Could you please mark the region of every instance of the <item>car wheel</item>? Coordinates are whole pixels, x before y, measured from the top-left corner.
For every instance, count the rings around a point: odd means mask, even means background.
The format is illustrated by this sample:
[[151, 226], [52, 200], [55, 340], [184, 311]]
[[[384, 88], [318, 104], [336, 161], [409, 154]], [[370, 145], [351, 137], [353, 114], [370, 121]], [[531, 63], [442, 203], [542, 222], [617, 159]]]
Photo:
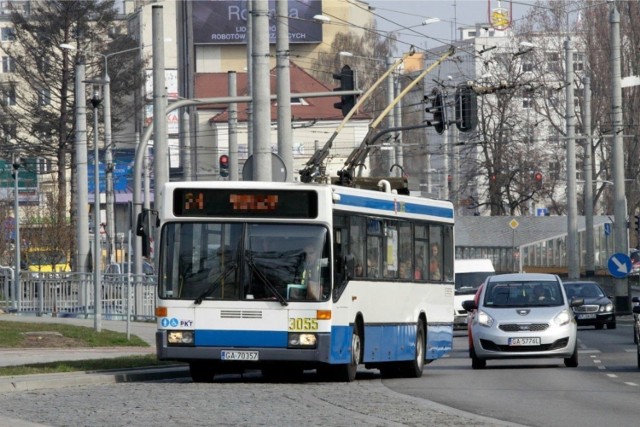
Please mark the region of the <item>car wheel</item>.
[[214, 362], [210, 361], [198, 361], [189, 363], [190, 374], [193, 381], [198, 383], [213, 382], [215, 374], [215, 367]]
[[607, 329], [611, 330], [612, 329], [616, 329], [616, 321], [612, 321], [607, 323]]
[[566, 367], [570, 367], [574, 368], [578, 366], [578, 352], [577, 343], [574, 348], [574, 350], [571, 356], [567, 358], [564, 358], [564, 363]]
[[423, 323], [419, 321], [417, 327], [415, 347], [416, 350], [414, 360], [406, 362], [403, 362], [402, 372], [406, 378], [418, 378], [422, 376], [425, 363], [425, 335]]
[[595, 329], [598, 330], [603, 329], [604, 325], [605, 324], [600, 323], [596, 323], [598, 324], [595, 324]]
[[482, 369], [486, 368], [486, 360], [485, 360], [478, 358], [473, 347], [471, 347], [470, 350], [470, 354], [472, 361], [472, 369]]

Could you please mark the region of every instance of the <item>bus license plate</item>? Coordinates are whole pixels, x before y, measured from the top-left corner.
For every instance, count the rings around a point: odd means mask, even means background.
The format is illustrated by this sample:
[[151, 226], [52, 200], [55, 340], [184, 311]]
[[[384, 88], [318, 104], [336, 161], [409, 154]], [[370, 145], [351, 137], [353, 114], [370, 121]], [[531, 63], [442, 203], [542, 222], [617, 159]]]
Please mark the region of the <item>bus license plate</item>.
[[540, 338], [538, 337], [523, 337], [519, 338], [509, 338], [508, 342], [509, 346], [539, 346], [540, 344]]
[[259, 361], [259, 351], [238, 351], [222, 350], [221, 353], [221, 359], [228, 361]]

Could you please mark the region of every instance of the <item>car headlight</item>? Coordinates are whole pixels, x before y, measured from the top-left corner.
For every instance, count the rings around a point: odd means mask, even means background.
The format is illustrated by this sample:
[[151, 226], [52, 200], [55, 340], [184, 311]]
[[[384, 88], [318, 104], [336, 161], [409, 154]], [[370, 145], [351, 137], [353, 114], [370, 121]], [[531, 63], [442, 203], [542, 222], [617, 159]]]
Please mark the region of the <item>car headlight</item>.
[[559, 326], [563, 326], [571, 321], [573, 317], [567, 309], [566, 309], [561, 312], [554, 318], [554, 322]]
[[317, 339], [316, 335], [311, 333], [290, 333], [288, 340], [289, 347], [295, 347], [314, 348], [316, 347]]
[[605, 305], [601, 305], [599, 309], [600, 312], [612, 312], [613, 310], [613, 304], [611, 303], [609, 303]]
[[479, 324], [486, 327], [491, 327], [494, 322], [494, 320], [490, 315], [485, 312], [481, 310], [478, 310], [476, 317], [478, 324]]
[[167, 332], [167, 338], [168, 344], [175, 345], [193, 345], [194, 340], [194, 336], [193, 331], [176, 331], [172, 330]]

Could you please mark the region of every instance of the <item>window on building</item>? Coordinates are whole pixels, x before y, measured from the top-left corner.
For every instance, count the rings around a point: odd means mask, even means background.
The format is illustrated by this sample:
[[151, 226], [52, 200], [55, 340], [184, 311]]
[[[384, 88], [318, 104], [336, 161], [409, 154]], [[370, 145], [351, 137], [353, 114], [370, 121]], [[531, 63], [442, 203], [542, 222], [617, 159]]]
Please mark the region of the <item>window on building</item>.
[[6, 106], [11, 106], [16, 105], [17, 101], [16, 100], [16, 94], [15, 87], [6, 87], [6, 86], [2, 88], [3, 100]]
[[552, 52], [548, 52], [545, 56], [546, 61], [547, 65], [547, 71], [552, 72], [560, 72], [561, 70], [560, 56], [558, 53]]
[[12, 57], [8, 56], [3, 56], [2, 59], [2, 72], [5, 73], [15, 73], [16, 68], [15, 63], [15, 61]]
[[8, 27], [4, 27], [0, 29], [0, 33], [1, 41], [6, 42], [15, 40], [15, 32], [14, 28]]
[[576, 71], [583, 71], [584, 69], [584, 65], [585, 59], [584, 61], [585, 56], [584, 53], [580, 53], [574, 52], [573, 55], [573, 70]]
[[38, 105], [41, 106], [50, 105], [51, 101], [51, 93], [49, 89], [40, 89], [38, 92]]
[[525, 72], [532, 72], [534, 71], [534, 67], [532, 62], [527, 62], [529, 61], [522, 63], [522, 71]]

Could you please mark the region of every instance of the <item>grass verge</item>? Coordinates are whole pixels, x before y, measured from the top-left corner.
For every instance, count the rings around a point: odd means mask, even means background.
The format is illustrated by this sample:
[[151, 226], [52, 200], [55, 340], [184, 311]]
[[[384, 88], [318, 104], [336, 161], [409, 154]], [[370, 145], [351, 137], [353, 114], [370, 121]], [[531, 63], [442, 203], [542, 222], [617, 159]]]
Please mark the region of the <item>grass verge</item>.
[[158, 361], [155, 355], [146, 355], [142, 356], [132, 356], [104, 359], [85, 360], [73, 361], [64, 361], [24, 365], [3, 367], [0, 367], [0, 376], [11, 376], [41, 374], [60, 373], [82, 371], [97, 371], [127, 369], [168, 365], [175, 365], [175, 362], [166, 362]]
[[[68, 348], [123, 347], [149, 347], [149, 343], [132, 334], [128, 340], [125, 333], [103, 330], [98, 333], [94, 329], [86, 327], [51, 323], [38, 323], [7, 321], [0, 321], [0, 348]], [[4, 367], [0, 367], [0, 376], [58, 373], [78, 371], [91, 371], [134, 368], [166, 365], [171, 363], [158, 361], [154, 354], [112, 358], [53, 362]]]

